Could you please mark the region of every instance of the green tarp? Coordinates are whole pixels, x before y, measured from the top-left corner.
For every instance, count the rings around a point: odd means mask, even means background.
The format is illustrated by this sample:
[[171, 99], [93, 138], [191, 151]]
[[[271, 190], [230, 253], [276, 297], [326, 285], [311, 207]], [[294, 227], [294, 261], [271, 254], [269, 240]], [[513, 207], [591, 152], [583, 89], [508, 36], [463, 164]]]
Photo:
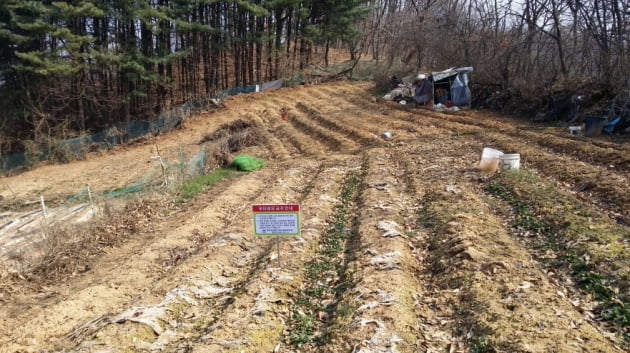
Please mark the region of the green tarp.
[[236, 157], [233, 161], [233, 165], [240, 171], [251, 171], [265, 167], [266, 163], [262, 160], [258, 158], [245, 154], [241, 154]]

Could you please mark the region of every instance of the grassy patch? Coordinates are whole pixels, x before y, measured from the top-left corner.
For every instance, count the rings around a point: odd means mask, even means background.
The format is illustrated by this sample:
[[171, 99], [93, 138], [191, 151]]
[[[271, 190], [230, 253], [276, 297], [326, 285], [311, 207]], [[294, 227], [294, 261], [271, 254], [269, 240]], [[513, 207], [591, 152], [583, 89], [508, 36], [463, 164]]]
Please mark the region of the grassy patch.
[[189, 199], [204, 191], [208, 187], [213, 185], [224, 179], [235, 176], [239, 172], [233, 168], [219, 168], [209, 173], [192, 178], [184, 182], [178, 189], [178, 193], [181, 199]]
[[513, 212], [512, 228], [515, 234], [528, 232], [535, 251], [548, 255], [550, 251], [554, 256], [541, 256], [539, 260], [547, 267], [562, 269], [571, 277], [579, 289], [588, 294], [600, 303], [596, 311], [599, 316], [613, 326], [620, 332], [626, 346], [630, 345], [630, 298], [626, 264], [630, 256], [630, 249], [621, 245], [628, 236], [628, 232], [595, 212], [586, 208], [576, 199], [572, 199], [549, 185], [540, 183], [537, 179], [522, 173], [514, 174], [506, 174], [493, 180], [484, 190], [490, 194], [498, 197], [508, 204]]

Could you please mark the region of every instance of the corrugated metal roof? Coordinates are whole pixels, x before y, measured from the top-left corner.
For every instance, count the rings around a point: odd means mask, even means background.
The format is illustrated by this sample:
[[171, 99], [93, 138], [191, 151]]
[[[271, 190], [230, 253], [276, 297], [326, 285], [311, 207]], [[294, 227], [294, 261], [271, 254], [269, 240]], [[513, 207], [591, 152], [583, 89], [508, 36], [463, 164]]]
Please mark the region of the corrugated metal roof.
[[454, 68], [455, 67], [438, 72], [432, 72], [431, 75], [433, 76], [433, 80], [434, 82], [443, 80], [444, 79], [454, 76], [462, 72], [466, 73], [471, 72], [473, 71], [473, 67], [466, 67]]

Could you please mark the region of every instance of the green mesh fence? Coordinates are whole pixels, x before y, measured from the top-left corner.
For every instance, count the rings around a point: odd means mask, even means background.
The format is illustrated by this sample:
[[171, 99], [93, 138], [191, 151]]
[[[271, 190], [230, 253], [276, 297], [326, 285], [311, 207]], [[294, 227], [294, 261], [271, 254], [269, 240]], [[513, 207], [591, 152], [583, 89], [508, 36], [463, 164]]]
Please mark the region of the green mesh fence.
[[172, 188], [180, 184], [185, 180], [192, 177], [203, 174], [208, 160], [205, 146], [191, 157], [189, 159], [180, 147], [179, 156], [179, 161], [173, 162], [165, 160], [160, 157], [153, 158], [154, 162], [151, 168], [140, 178], [131, 184], [125, 187], [119, 188], [104, 194], [105, 197], [119, 197], [129, 194], [143, 192], [150, 188], [157, 188], [161, 187]]
[[23, 166], [31, 166], [45, 160], [68, 160], [84, 156], [85, 152], [111, 148], [115, 145], [146, 136], [153, 135], [175, 129], [185, 120], [204, 109], [217, 106], [215, 98], [223, 98], [243, 93], [250, 93], [282, 86], [282, 81], [278, 80], [256, 85], [252, 85], [232, 88], [216, 93], [211, 97], [200, 97], [185, 103], [178, 107], [161, 113], [158, 117], [148, 120], [134, 120], [127, 123], [118, 123], [107, 129], [93, 134], [85, 135], [65, 140], [60, 140], [27, 152], [4, 155], [0, 155], [0, 171], [7, 172]]
[[[47, 146], [43, 146], [34, 152], [26, 153], [16, 153], [8, 155], [0, 156], [0, 171], [9, 171], [24, 166], [34, 165], [42, 161], [52, 159], [71, 159], [83, 156], [86, 152], [102, 149], [108, 149], [118, 144], [142, 137], [172, 130], [180, 126], [183, 121], [194, 114], [215, 104], [209, 97], [200, 97], [168, 111], [162, 113], [156, 118], [149, 120], [135, 120], [128, 123], [119, 123], [105, 130], [96, 133], [58, 141]], [[232, 88], [216, 93], [214, 97], [222, 98], [242, 93], [250, 93], [285, 86], [291, 86], [305, 83], [314, 78], [333, 78], [341, 75], [356, 80], [372, 80], [388, 72], [399, 72], [403, 66], [400, 62], [389, 63], [370, 61], [360, 61], [356, 63], [352, 61], [347, 61], [338, 64], [330, 65], [326, 67], [312, 66], [308, 75], [300, 71], [292, 73], [288, 78], [259, 84]]]
[[156, 168], [154, 167], [146, 173], [140, 178], [131, 184], [125, 187], [119, 188], [104, 194], [105, 197], [119, 197], [121, 196], [144, 191], [145, 189], [155, 181]]

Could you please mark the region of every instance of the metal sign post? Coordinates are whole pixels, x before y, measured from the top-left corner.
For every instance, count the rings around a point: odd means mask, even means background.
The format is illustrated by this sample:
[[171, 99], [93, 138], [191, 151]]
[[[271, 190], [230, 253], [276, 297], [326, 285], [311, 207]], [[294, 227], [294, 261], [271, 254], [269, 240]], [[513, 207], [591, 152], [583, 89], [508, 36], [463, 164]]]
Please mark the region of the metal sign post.
[[281, 267], [280, 250], [280, 239], [279, 237], [275, 237], [276, 240], [277, 252], [278, 267]]

